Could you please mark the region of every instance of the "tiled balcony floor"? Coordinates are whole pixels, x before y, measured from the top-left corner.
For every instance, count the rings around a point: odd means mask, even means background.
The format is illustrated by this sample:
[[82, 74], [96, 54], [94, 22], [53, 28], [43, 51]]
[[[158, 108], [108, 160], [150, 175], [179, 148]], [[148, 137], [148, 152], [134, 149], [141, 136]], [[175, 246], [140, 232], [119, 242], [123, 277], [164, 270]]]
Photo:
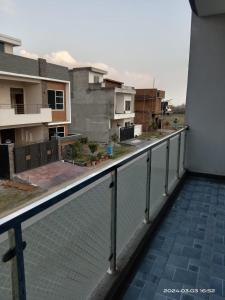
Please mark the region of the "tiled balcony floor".
[[[186, 181], [172, 208], [168, 214], [157, 232], [140, 264], [138, 269], [125, 294], [122, 300], [171, 300], [175, 299], [184, 300], [195, 300], [199, 299], [216, 300], [220, 300], [225, 299], [225, 183], [218, 182], [213, 180], [201, 178], [189, 178]], [[199, 289], [198, 293], [182, 293], [180, 289]], [[200, 289], [215, 289], [215, 293], [203, 293]], [[164, 289], [176, 289], [176, 293], [165, 293]]]

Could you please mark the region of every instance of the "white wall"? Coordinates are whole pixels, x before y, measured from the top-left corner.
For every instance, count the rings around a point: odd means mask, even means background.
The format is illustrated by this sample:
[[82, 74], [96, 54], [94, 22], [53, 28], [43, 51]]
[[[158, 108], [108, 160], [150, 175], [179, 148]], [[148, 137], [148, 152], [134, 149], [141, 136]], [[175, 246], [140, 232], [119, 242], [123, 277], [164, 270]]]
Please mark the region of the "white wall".
[[125, 109], [124, 104], [124, 96], [123, 94], [117, 93], [116, 96], [116, 104], [115, 113], [124, 113]]
[[28, 127], [18, 128], [15, 130], [16, 144], [18, 145], [22, 145], [30, 143], [41, 142], [48, 138], [48, 130], [45, 126], [41, 125], [42, 126]]
[[225, 175], [225, 15], [202, 18], [198, 18], [193, 14], [192, 26], [190, 56], [187, 101], [186, 123], [191, 126], [188, 133], [187, 150], [187, 156], [186, 165], [189, 170], [199, 172], [221, 175]]
[[42, 89], [41, 84], [34, 84], [30, 85], [25, 85], [25, 87], [24, 91], [26, 100], [25, 104], [31, 104], [33, 105], [38, 104], [42, 104]]
[[121, 93], [116, 93], [116, 97], [115, 99], [116, 105], [115, 103], [116, 108], [115, 113], [124, 113], [125, 111], [125, 101], [131, 101], [131, 108], [130, 112], [134, 112], [134, 95], [125, 94]]
[[42, 104], [42, 92], [41, 85], [40, 83], [34, 84], [17, 81], [5, 80], [0, 80], [0, 104], [6, 104], [10, 105], [11, 101], [10, 88], [23, 88], [24, 92], [24, 104]]
[[103, 82], [103, 75], [98, 73], [93, 72], [89, 72], [89, 83], [94, 83], [94, 76], [98, 76], [99, 78], [99, 82]]

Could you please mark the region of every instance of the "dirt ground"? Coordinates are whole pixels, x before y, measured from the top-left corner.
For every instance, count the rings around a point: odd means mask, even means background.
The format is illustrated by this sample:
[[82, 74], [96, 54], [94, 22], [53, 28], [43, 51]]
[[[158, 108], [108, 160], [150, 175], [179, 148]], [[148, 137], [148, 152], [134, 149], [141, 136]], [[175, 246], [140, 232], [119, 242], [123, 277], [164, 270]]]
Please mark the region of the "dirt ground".
[[13, 181], [0, 181], [0, 217], [7, 214], [8, 212], [12, 211], [16, 208], [21, 206], [35, 198], [43, 193], [43, 190], [38, 187], [35, 187], [31, 185], [27, 184], [18, 183]]

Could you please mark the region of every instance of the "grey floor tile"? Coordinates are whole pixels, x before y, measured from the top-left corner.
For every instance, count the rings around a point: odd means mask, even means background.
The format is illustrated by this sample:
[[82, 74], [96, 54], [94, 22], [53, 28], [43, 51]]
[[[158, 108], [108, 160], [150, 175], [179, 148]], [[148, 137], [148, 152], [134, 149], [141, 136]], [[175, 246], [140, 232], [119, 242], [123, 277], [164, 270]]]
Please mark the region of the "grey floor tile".
[[197, 277], [197, 273], [189, 271], [188, 271], [181, 269], [176, 269], [174, 276], [173, 281], [178, 282], [185, 284], [187, 284], [193, 287], [194, 288], [196, 284]]
[[[225, 184], [217, 183], [208, 179], [195, 177], [188, 179], [170, 211], [162, 223], [154, 239], [150, 244], [146, 254], [141, 263], [133, 280], [128, 288], [123, 300], [175, 300], [225, 300]], [[194, 294], [180, 294], [164, 293], [164, 289], [180, 289], [183, 287], [190, 288], [209, 289], [210, 287], [216, 289], [216, 295], [202, 293]]]
[[123, 300], [138, 300], [139, 296], [141, 292], [141, 290], [135, 287], [131, 286], [129, 286], [123, 298]]

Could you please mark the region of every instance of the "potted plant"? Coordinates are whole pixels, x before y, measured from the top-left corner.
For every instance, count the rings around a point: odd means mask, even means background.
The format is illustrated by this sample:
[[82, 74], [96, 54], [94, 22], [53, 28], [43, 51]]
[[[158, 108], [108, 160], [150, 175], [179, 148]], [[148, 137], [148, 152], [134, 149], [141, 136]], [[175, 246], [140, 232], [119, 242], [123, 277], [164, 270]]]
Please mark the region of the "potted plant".
[[97, 165], [96, 164], [96, 158], [93, 154], [90, 158], [91, 164], [93, 166]]
[[103, 160], [104, 160], [104, 152], [100, 152], [102, 151], [98, 152], [97, 157], [100, 162]]
[[94, 154], [97, 150], [98, 146], [96, 143], [89, 143], [88, 146], [92, 154], [93, 156]]

